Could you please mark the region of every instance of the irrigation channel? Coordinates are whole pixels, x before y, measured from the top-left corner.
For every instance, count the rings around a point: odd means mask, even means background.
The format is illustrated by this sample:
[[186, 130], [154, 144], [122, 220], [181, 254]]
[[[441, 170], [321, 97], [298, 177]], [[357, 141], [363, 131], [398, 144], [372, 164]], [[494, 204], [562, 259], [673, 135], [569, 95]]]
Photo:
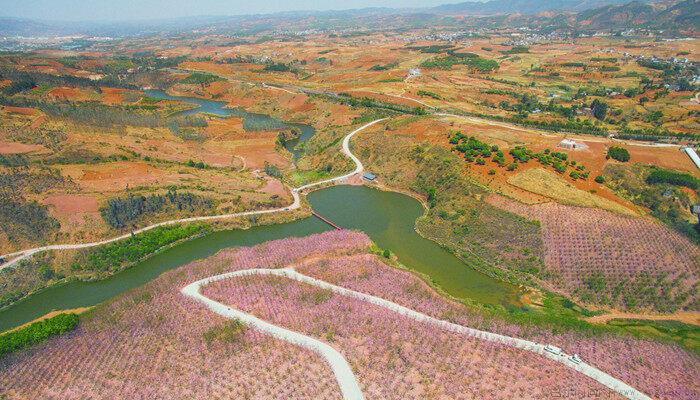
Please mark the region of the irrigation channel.
[[[334, 186], [308, 193], [307, 199], [314, 210], [343, 228], [363, 231], [380, 247], [390, 249], [404, 265], [426, 275], [452, 296], [471, 299], [480, 303], [508, 305], [517, 304], [520, 295], [517, 288], [474, 270], [433, 241], [423, 238], [414, 231], [415, 221], [424, 211], [420, 202], [404, 194], [383, 191], [363, 186]], [[220, 231], [174, 246], [123, 271], [102, 280], [85, 282], [73, 281], [38, 292], [0, 311], [0, 332], [33, 320], [52, 311], [96, 305], [124, 292], [147, 283], [166, 271], [211, 255], [222, 249], [235, 246], [249, 246], [272, 240], [290, 237], [300, 237], [334, 229], [315, 217], [275, 225], [258, 226], [245, 230]], [[285, 122], [267, 116], [224, 108], [224, 103], [200, 99], [169, 96], [162, 92], [148, 91], [149, 96], [179, 100], [197, 104], [200, 108], [184, 111], [189, 114], [204, 112], [223, 117], [238, 116], [244, 118], [244, 127], [248, 119], [275, 121], [278, 125]], [[311, 137], [313, 128], [298, 124], [301, 130], [311, 133], [300, 138], [299, 144]], [[352, 140], [362, 140], [360, 135]]]

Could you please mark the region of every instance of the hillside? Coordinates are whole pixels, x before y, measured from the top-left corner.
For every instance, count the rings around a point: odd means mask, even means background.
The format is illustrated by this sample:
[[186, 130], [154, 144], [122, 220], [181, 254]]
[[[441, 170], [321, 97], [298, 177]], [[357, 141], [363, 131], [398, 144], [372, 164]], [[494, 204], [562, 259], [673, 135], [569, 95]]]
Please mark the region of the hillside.
[[610, 5], [582, 12], [577, 15], [577, 25], [581, 28], [591, 30], [606, 30], [618, 28], [649, 27], [664, 27], [675, 28], [684, 27], [697, 29], [700, 23], [700, 3], [696, 0], [687, 0], [666, 8], [657, 4], [652, 5], [639, 1], [635, 1], [620, 5]]
[[517, 13], [526, 14], [534, 14], [551, 11], [565, 11], [576, 12], [605, 6], [625, 3], [625, 0], [587, 0], [583, 1], [577, 0], [515, 0], [511, 1], [497, 0], [493, 0], [486, 2], [481, 2], [473, 1], [455, 4], [448, 4], [439, 6], [432, 9], [435, 12], [447, 14], [474, 15], [511, 14]]

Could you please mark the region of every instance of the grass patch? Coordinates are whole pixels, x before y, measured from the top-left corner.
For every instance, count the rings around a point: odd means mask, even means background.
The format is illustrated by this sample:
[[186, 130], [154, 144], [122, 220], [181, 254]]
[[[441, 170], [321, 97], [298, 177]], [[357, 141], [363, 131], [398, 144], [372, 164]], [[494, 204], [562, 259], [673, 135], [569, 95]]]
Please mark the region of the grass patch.
[[212, 345], [216, 341], [224, 343], [235, 344], [240, 342], [247, 329], [246, 325], [238, 319], [234, 319], [229, 321], [222, 326], [215, 327], [208, 330], [203, 334], [204, 339], [208, 347]]
[[548, 197], [552, 198], [564, 204], [587, 207], [599, 208], [615, 212], [626, 215], [636, 215], [633, 211], [617, 203], [576, 188], [554, 172], [538, 168], [533, 168], [518, 173], [512, 176], [508, 180], [509, 183], [526, 190]]
[[319, 171], [313, 170], [307, 171], [295, 171], [290, 174], [290, 179], [295, 187], [325, 179], [330, 177], [329, 173], [323, 170]]
[[607, 322], [607, 325], [622, 329], [640, 337], [648, 337], [677, 343], [686, 348], [692, 351], [695, 355], [700, 356], [700, 329], [699, 327], [675, 321], [664, 321], [629, 319], [614, 319]]

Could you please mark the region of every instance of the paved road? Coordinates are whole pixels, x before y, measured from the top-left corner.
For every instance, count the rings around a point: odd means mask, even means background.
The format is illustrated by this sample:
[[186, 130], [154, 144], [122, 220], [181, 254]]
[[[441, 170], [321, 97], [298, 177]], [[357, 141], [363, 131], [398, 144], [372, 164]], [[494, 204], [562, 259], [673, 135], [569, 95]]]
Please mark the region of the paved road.
[[[299, 193], [305, 189], [320, 185], [342, 181], [346, 179], [362, 172], [364, 168], [361, 162], [349, 149], [349, 141], [355, 134], [385, 119], [378, 119], [360, 127], [345, 136], [342, 145], [342, 152], [352, 159], [356, 166], [355, 170], [347, 174], [291, 189], [291, 193], [294, 200], [289, 206], [265, 210], [260, 210], [208, 216], [203, 216], [171, 220], [151, 225], [132, 232], [138, 234], [162, 226], [184, 223], [223, 219], [290, 211], [300, 208], [301, 204], [301, 199]], [[128, 233], [123, 235], [101, 241], [87, 243], [71, 244], [57, 244], [23, 250], [16, 252], [3, 255], [0, 258], [8, 261], [0, 266], [0, 270], [14, 265], [20, 261], [40, 252], [51, 250], [65, 250], [80, 249], [98, 246], [129, 238], [133, 233]]]
[[211, 310], [221, 315], [231, 318], [238, 318], [255, 328], [275, 337], [312, 350], [323, 356], [332, 368], [345, 399], [363, 399], [359, 385], [348, 363], [341, 354], [330, 346], [311, 337], [263, 321], [249, 314], [231, 308], [208, 298], [199, 292], [201, 287], [214, 282], [243, 276], [262, 275], [271, 275], [284, 277], [328, 290], [334, 293], [367, 302], [385, 308], [409, 318], [449, 331], [535, 353], [560, 363], [591, 378], [619, 394], [631, 400], [652, 400], [648, 396], [619, 380], [584, 362], [576, 364], [565, 354], [558, 355], [545, 351], [545, 345], [521, 339], [475, 329], [437, 319], [384, 299], [331, 284], [327, 282], [301, 274], [290, 268], [283, 269], [252, 269], [236, 271], [212, 276], [195, 282], [182, 289], [182, 293], [204, 304]]

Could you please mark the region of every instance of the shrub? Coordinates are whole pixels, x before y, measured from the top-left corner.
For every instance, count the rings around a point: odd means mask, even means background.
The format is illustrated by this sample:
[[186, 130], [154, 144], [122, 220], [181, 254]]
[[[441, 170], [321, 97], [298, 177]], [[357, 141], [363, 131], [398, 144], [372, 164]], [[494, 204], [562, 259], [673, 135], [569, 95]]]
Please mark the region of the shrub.
[[681, 172], [657, 168], [652, 171], [650, 175], [646, 178], [646, 182], [650, 184], [656, 184], [663, 183], [687, 187], [694, 190], [698, 190], [700, 187], [700, 179], [696, 178], [690, 174]]
[[431, 97], [435, 99], [440, 100], [441, 98], [441, 96], [433, 92], [424, 90], [420, 90], [416, 93], [420, 96], [427, 97]]
[[223, 81], [224, 79], [215, 75], [207, 73], [201, 73], [197, 72], [193, 73], [180, 81], [181, 83], [190, 84], [208, 85], [209, 84], [218, 81]]
[[82, 260], [75, 263], [77, 269], [100, 271], [117, 270], [123, 265], [136, 262], [166, 246], [176, 242], [193, 236], [205, 234], [208, 230], [208, 226], [203, 224], [182, 226], [163, 226], [132, 236], [127, 239], [111, 243], [90, 251], [84, 255]]
[[276, 165], [269, 163], [266, 160], [264, 167], [265, 173], [269, 176], [279, 179], [282, 178], [282, 173], [278, 167]]
[[514, 46], [510, 49], [505, 51], [502, 51], [503, 54], [520, 54], [529, 53], [529, 47], [520, 45], [522, 46]]
[[608, 107], [607, 103], [604, 102], [597, 99], [596, 99], [592, 102], [591, 107], [591, 109], [595, 118], [601, 121], [605, 119], [607, 113]]
[[605, 182], [605, 178], [601, 175], [599, 175], [595, 177], [595, 182], [601, 184], [603, 184]]
[[395, 63], [391, 63], [384, 65], [375, 65], [369, 68], [369, 71], [382, 71], [391, 69], [396, 67], [397, 65], [398, 67], [398, 63], [394, 62]]
[[187, 166], [200, 169], [205, 169], [209, 166], [203, 162], [202, 161], [196, 162], [190, 159], [186, 164]]
[[630, 160], [630, 155], [627, 149], [617, 146], [613, 146], [608, 149], [607, 156], [621, 162], [626, 162]]
[[138, 220], [145, 215], [149, 215], [172, 211], [186, 211], [193, 212], [199, 210], [207, 210], [214, 207], [214, 202], [210, 199], [192, 194], [188, 192], [179, 193], [175, 188], [170, 188], [166, 194], [162, 195], [149, 195], [148, 197], [140, 195], [130, 195], [125, 198], [118, 197], [110, 199], [105, 207], [101, 208], [100, 212], [103, 218], [110, 226], [120, 229]]
[[79, 319], [76, 314], [60, 314], [51, 318], [33, 323], [26, 327], [0, 336], [0, 357], [4, 355], [42, 342], [52, 336], [59, 335], [73, 329], [77, 326]]

